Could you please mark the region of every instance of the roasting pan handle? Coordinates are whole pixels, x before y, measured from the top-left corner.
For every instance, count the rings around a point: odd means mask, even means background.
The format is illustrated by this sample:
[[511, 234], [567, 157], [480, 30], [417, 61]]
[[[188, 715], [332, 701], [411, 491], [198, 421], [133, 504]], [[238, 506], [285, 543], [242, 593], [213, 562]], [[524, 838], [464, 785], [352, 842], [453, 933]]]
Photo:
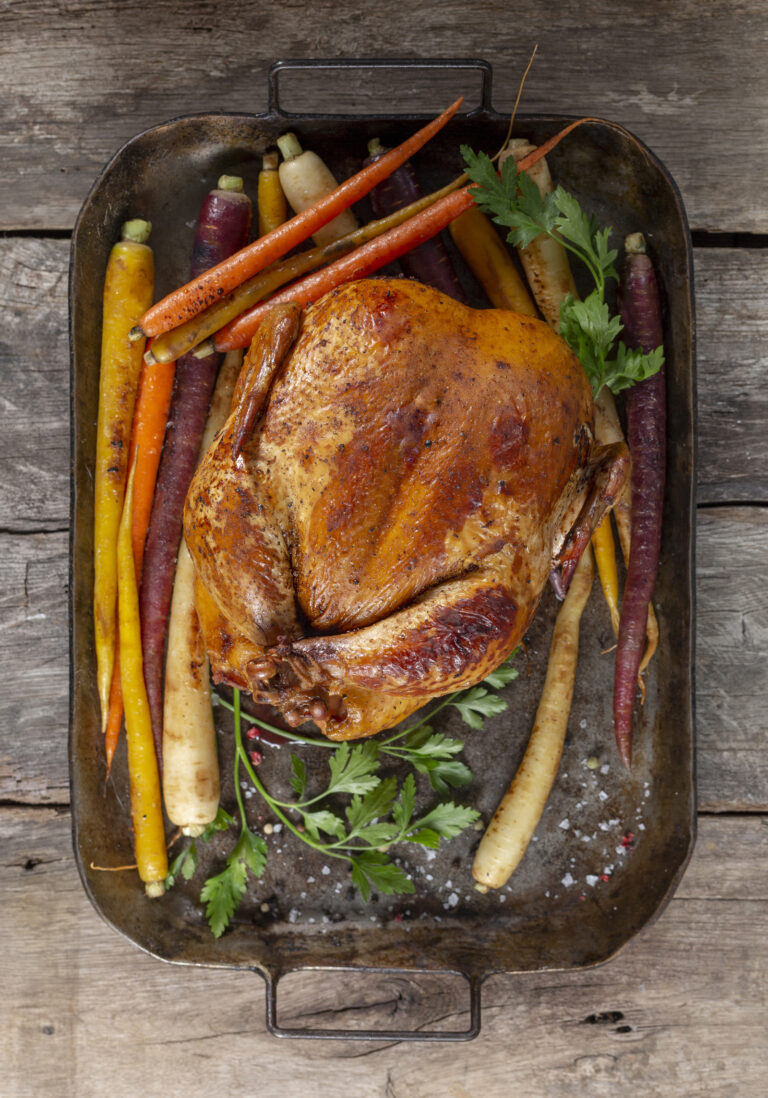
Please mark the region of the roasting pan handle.
[[[481, 1026], [481, 995], [482, 975], [451, 972], [440, 973], [446, 975], [461, 975], [468, 981], [470, 994], [469, 1015], [469, 1027], [463, 1030], [436, 1031], [373, 1029], [340, 1029], [284, 1027], [277, 1023], [277, 986], [282, 973], [274, 971], [266, 971], [260, 968], [259, 972], [266, 978], [266, 1023], [268, 1031], [275, 1037], [285, 1038], [323, 1040], [322, 1039], [399, 1042], [404, 1041], [435, 1042], [442, 1043], [470, 1041], [479, 1035]], [[407, 970], [408, 977], [420, 974], [419, 970]], [[388, 972], [404, 970], [385, 970]]]
[[[492, 66], [483, 59], [464, 58], [424, 59], [398, 59], [372, 58], [368, 59], [307, 59], [281, 60], [271, 66], [268, 78], [268, 97], [269, 113], [279, 115], [285, 118], [299, 117], [303, 118], [324, 117], [328, 115], [303, 112], [297, 113], [283, 110], [280, 105], [278, 85], [280, 74], [289, 71], [361, 70], [382, 69], [411, 72], [419, 70], [479, 71], [481, 75], [480, 108], [491, 112]], [[391, 110], [387, 110], [387, 116], [391, 118]]]

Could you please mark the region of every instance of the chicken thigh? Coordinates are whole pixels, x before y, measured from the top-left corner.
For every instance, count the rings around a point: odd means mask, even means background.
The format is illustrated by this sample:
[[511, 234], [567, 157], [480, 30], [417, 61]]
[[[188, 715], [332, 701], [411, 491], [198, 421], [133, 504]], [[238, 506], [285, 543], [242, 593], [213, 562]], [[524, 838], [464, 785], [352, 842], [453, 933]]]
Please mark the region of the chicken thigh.
[[525, 633], [552, 568], [578, 556], [604, 511], [613, 504], [627, 475], [628, 455], [624, 446], [595, 448], [591, 389], [578, 359], [544, 323], [508, 311], [471, 309], [414, 281], [379, 278], [354, 282], [330, 293], [301, 315], [297, 306], [278, 306], [261, 327], [243, 365], [229, 420], [198, 468], [185, 508], [185, 536], [197, 568], [199, 612], [215, 678], [250, 691], [255, 699], [277, 705], [291, 725], [311, 719], [334, 740], [364, 736], [389, 727], [434, 697], [477, 683], [508, 656]]

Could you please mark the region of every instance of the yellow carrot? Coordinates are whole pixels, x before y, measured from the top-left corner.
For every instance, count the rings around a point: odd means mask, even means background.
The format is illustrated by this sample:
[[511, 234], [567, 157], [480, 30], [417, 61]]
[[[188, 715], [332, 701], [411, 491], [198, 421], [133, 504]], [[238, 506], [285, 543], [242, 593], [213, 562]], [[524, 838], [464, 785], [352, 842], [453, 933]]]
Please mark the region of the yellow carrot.
[[508, 309], [525, 315], [538, 316], [536, 307], [506, 247], [489, 220], [478, 207], [473, 205], [450, 224], [449, 229], [454, 242], [495, 308]]
[[278, 154], [274, 151], [264, 154], [261, 170], [258, 177], [257, 194], [258, 230], [260, 236], [267, 234], [285, 222], [287, 215], [287, 204], [280, 180], [278, 168]]
[[118, 535], [117, 560], [120, 651], [120, 670], [125, 716], [131, 806], [137, 867], [148, 897], [156, 897], [163, 894], [168, 865], [163, 819], [159, 773], [152, 731], [152, 726], [143, 675], [138, 593], [132, 542], [133, 485], [135, 468], [135, 458], [129, 477]]
[[613, 630], [617, 636], [620, 618], [618, 603], [618, 576], [616, 564], [614, 539], [611, 525], [610, 514], [606, 514], [594, 532], [591, 540], [601, 584], [610, 615]]
[[588, 545], [579, 562], [555, 622], [544, 685], [529, 743], [520, 766], [492, 819], [476, 852], [472, 872], [482, 891], [503, 886], [522, 858], [537, 826], [556, 776], [568, 724], [577, 664], [580, 620], [592, 586], [594, 570], [591, 551]]
[[94, 621], [98, 692], [100, 701], [102, 733], [106, 730], [109, 697], [115, 660], [117, 579], [116, 545], [124, 497], [130, 429], [144, 346], [144, 340], [130, 341], [129, 333], [153, 299], [154, 264], [152, 251], [146, 243], [151, 227], [147, 221], [133, 220], [123, 224], [121, 241], [114, 245], [108, 261], [103, 298], [102, 342], [97, 437], [94, 473]]

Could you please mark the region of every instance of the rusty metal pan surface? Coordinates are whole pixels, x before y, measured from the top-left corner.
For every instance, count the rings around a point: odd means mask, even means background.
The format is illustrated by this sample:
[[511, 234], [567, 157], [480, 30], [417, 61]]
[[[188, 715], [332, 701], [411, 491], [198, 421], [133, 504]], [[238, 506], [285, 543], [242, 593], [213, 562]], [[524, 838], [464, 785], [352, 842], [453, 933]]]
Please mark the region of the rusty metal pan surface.
[[[165, 961], [253, 969], [267, 979], [267, 1025], [277, 1036], [465, 1040], [480, 1032], [481, 981], [491, 973], [578, 968], [606, 961], [661, 911], [682, 875], [694, 843], [693, 642], [694, 333], [691, 244], [680, 196], [665, 168], [641, 142], [611, 121], [585, 124], [548, 157], [553, 176], [614, 232], [617, 247], [627, 232], [643, 229], [656, 262], [664, 297], [668, 390], [668, 464], [662, 558], [655, 599], [662, 640], [647, 677], [647, 697], [636, 717], [634, 766], [630, 775], [619, 764], [612, 731], [612, 635], [604, 603], [595, 591], [585, 616], [573, 708], [559, 776], [529, 852], [505, 888], [482, 896], [473, 889], [470, 869], [478, 834], [471, 831], [434, 852], [403, 850], [402, 861], [416, 884], [414, 895], [360, 900], [342, 871], [279, 831], [271, 836], [267, 873], [251, 885], [230, 930], [217, 941], [210, 933], [199, 900], [200, 883], [229, 852], [231, 834], [211, 843], [192, 882], [181, 882], [161, 900], [148, 901], [135, 874], [94, 870], [133, 860], [124, 747], [119, 753], [107, 788], [99, 727], [92, 622], [92, 484], [97, 406], [102, 286], [108, 252], [127, 216], [152, 220], [159, 295], [184, 281], [198, 204], [222, 171], [241, 173], [252, 196], [262, 154], [287, 127], [296, 131], [305, 146], [319, 150], [340, 178], [357, 170], [373, 135], [392, 145], [411, 132], [424, 110], [396, 117], [290, 116], [280, 111], [276, 80], [286, 69], [365, 68], [402, 71], [453, 70], [456, 94], [469, 74], [481, 77], [480, 104], [451, 123], [415, 160], [426, 187], [441, 185], [459, 172], [459, 144], [495, 151], [508, 122], [490, 107], [491, 73], [485, 62], [281, 63], [271, 73], [269, 112], [265, 116], [210, 114], [176, 119], [139, 134], [118, 151], [94, 184], [76, 223], [70, 260], [72, 461], [70, 766], [75, 854], [89, 899], [109, 924], [142, 949]], [[275, 986], [282, 974], [307, 968], [463, 973], [470, 987], [467, 1029], [455, 1031], [296, 1030], [279, 1024]], [[474, 733], [450, 715], [438, 727], [463, 739], [475, 780], [461, 795], [489, 817], [522, 755], [542, 684], [556, 603], [547, 591], [529, 633], [518, 680], [505, 689], [509, 709]], [[521, 115], [514, 132], [539, 143], [565, 125], [567, 117]], [[224, 806], [233, 808], [231, 739], [224, 710], [219, 710]], [[285, 782], [288, 752], [279, 748], [263, 763], [266, 784]], [[467, 269], [459, 273], [474, 304], [486, 304]], [[252, 824], [269, 819], [251, 798]]]

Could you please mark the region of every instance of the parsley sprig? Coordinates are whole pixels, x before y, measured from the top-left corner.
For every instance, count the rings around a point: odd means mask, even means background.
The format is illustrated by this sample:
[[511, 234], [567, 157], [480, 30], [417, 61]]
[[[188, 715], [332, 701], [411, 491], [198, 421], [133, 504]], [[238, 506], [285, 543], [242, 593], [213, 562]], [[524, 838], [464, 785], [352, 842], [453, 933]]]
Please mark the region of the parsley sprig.
[[[241, 780], [243, 770], [276, 818], [298, 839], [325, 856], [349, 863], [352, 883], [367, 901], [374, 889], [383, 894], [409, 894], [415, 887], [403, 869], [389, 858], [389, 849], [397, 844], [412, 843], [436, 849], [442, 840], [454, 838], [479, 818], [477, 810], [443, 798], [421, 815], [416, 812], [416, 781], [411, 771], [400, 784], [395, 776], [379, 774], [380, 763], [387, 758], [410, 765], [415, 772], [427, 776], [433, 790], [444, 796], [472, 781], [472, 772], [458, 757], [464, 742], [435, 731], [430, 723], [443, 708], [455, 707], [469, 727], [479, 728], [487, 717], [503, 712], [508, 704], [494, 692], [517, 678], [517, 671], [507, 660], [478, 686], [447, 695], [417, 724], [377, 740], [340, 744], [279, 729], [241, 711], [239, 691], [234, 690], [232, 705], [219, 696], [216, 703], [232, 711], [234, 717], [235, 789], [240, 826], [238, 839], [221, 872], [207, 879], [200, 894], [213, 935], [219, 937], [226, 929], [247, 888], [249, 874], [257, 878], [263, 874], [268, 857], [265, 838], [247, 826]], [[307, 766], [299, 754], [290, 753], [292, 800], [280, 798], [266, 788], [251, 760], [243, 737], [243, 720], [297, 743], [330, 750], [327, 782], [321, 791], [310, 794]], [[195, 840], [173, 860], [165, 885], [170, 888], [179, 875], [188, 881], [194, 875], [198, 859]], [[214, 833], [236, 824], [234, 818], [222, 810], [198, 841], [207, 841]], [[340, 796], [350, 797], [340, 808]]]
[[583, 262], [589, 272], [595, 287], [582, 302], [567, 294], [560, 309], [560, 334], [580, 359], [596, 397], [604, 386], [617, 393], [657, 373], [663, 362], [663, 350], [660, 346], [648, 354], [629, 348], [617, 338], [623, 327], [619, 316], [612, 314], [606, 300], [607, 280], [618, 278], [614, 263], [618, 253], [608, 245], [612, 229], [601, 227], [597, 219], [582, 210], [577, 200], [560, 185], [550, 194], [542, 195], [536, 183], [524, 172], [519, 172], [512, 156], [506, 159], [499, 175], [487, 153], [475, 154], [468, 146], [461, 146], [468, 176], [475, 185], [470, 191], [476, 203], [498, 224], [510, 230], [507, 239], [512, 245], [525, 247], [542, 233], [559, 240], [567, 250]]

